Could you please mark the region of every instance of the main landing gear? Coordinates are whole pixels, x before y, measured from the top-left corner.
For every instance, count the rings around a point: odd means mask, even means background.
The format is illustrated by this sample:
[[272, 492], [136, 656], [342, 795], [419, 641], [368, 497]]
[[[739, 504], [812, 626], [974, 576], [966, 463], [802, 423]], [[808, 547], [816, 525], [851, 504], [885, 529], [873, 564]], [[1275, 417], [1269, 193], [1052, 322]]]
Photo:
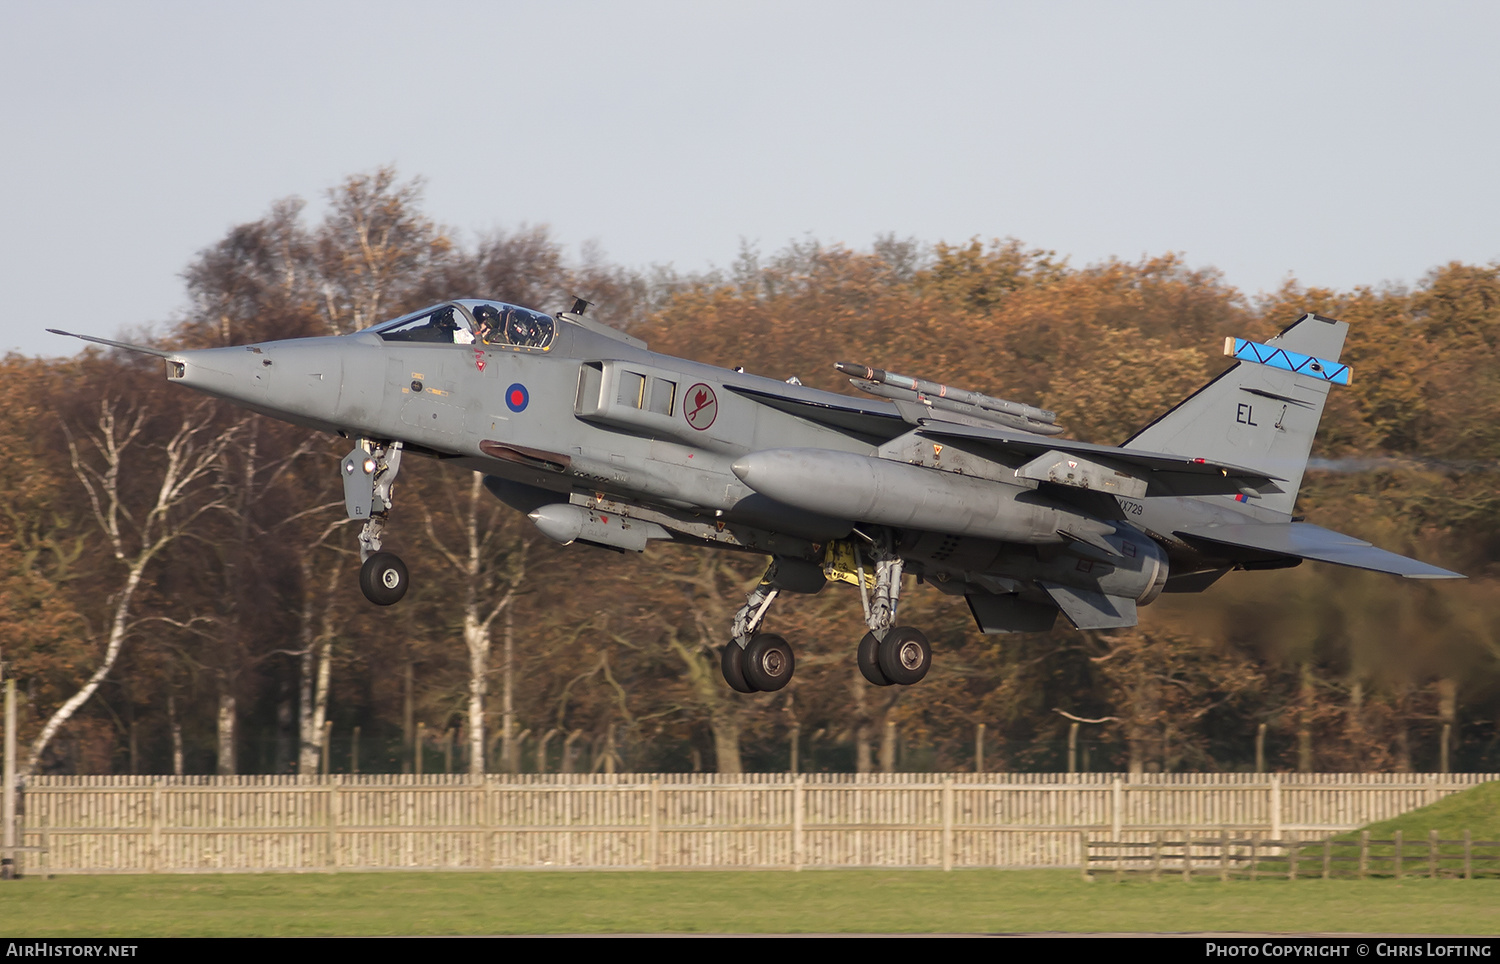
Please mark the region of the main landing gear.
[[854, 547], [858, 584], [868, 630], [858, 645], [856, 660], [860, 672], [868, 682], [878, 686], [915, 684], [924, 678], [931, 665], [931, 647], [924, 634], [913, 628], [894, 625], [900, 593], [903, 562], [890, 546], [890, 539], [888, 534], [866, 550], [871, 556], [875, 570], [873, 597], [867, 586], [863, 554], [858, 546]]
[[[925, 635], [917, 629], [894, 625], [901, 587], [903, 562], [892, 548], [889, 532], [866, 547], [852, 546], [854, 577], [859, 587], [868, 631], [858, 645], [856, 663], [865, 679], [876, 686], [911, 685], [923, 680], [931, 665], [931, 647]], [[735, 616], [731, 641], [721, 650], [721, 671], [730, 688], [742, 693], [778, 691], [790, 681], [795, 669], [795, 658], [789, 643], [779, 635], [759, 631], [769, 606], [781, 590], [811, 593], [822, 587], [822, 575], [808, 563], [777, 558]], [[866, 556], [874, 566], [874, 590], [869, 586], [865, 565]]]
[[360, 576], [360, 587], [366, 598], [377, 605], [390, 606], [402, 599], [409, 588], [409, 572], [397, 554], [382, 550], [382, 535], [392, 505], [391, 489], [400, 467], [403, 443], [361, 439], [358, 445], [340, 464], [344, 484], [346, 509], [350, 519], [365, 520], [359, 536], [362, 565]]
[[721, 650], [721, 672], [730, 687], [739, 693], [770, 692], [781, 690], [791, 679], [795, 670], [795, 656], [789, 643], [780, 635], [758, 632], [767, 610], [780, 591], [776, 586], [778, 564], [774, 560], [759, 585], [752, 591], [734, 619], [731, 641]]

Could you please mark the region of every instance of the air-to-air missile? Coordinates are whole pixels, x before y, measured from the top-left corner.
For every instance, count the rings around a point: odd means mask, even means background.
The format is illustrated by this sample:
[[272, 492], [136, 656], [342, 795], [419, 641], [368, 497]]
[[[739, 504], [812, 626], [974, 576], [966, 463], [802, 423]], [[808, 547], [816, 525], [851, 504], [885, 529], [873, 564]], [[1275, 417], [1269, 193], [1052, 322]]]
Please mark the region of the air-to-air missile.
[[848, 362], [836, 362], [835, 368], [850, 377], [851, 383], [867, 393], [901, 402], [917, 402], [930, 407], [1016, 428], [1036, 434], [1049, 436], [1061, 434], [1065, 429], [1056, 424], [1056, 412], [997, 398], [973, 391], [954, 388], [948, 385]]

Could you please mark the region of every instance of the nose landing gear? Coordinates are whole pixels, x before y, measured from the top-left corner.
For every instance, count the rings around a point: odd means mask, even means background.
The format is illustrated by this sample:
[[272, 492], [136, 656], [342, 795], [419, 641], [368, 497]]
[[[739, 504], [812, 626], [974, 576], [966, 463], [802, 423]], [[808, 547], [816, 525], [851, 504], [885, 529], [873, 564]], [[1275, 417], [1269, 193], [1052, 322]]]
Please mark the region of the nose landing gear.
[[360, 439], [358, 446], [340, 463], [344, 486], [346, 510], [350, 519], [365, 521], [359, 535], [362, 564], [360, 576], [361, 590], [370, 602], [383, 606], [392, 605], [404, 597], [409, 587], [409, 573], [404, 563], [396, 554], [382, 550], [382, 536], [392, 504], [391, 489], [400, 467], [403, 443]]

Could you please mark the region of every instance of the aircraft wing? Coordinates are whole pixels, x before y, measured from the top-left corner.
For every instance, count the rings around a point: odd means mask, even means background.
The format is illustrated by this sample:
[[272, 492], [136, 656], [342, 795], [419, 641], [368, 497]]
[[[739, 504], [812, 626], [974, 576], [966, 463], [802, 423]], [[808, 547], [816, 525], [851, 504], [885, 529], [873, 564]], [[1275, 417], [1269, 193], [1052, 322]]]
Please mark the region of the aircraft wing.
[[769, 392], [742, 386], [726, 385], [728, 389], [756, 402], [789, 414], [859, 437], [885, 441], [907, 432], [911, 428], [894, 408], [887, 403], [863, 403], [857, 399], [850, 398], [836, 403]]
[[1368, 542], [1305, 522], [1193, 526], [1176, 532], [1179, 536], [1216, 543], [1221, 545], [1387, 573], [1415, 579], [1437, 579], [1466, 578], [1462, 574], [1446, 570], [1375, 547]]
[[926, 437], [982, 444], [1003, 451], [1032, 458], [1054, 452], [1102, 462], [1113, 467], [1133, 470], [1146, 482], [1167, 490], [1164, 494], [1197, 494], [1232, 494], [1247, 486], [1252, 488], [1275, 487], [1274, 483], [1285, 480], [1257, 470], [1222, 462], [1041, 436], [997, 427], [963, 425], [938, 421], [923, 421], [918, 433]]

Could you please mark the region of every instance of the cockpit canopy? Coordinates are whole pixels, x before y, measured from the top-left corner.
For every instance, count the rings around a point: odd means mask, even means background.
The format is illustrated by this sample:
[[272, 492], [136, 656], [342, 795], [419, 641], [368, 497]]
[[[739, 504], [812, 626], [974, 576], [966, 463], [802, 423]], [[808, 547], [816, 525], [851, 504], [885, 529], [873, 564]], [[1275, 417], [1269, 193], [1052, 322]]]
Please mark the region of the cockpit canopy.
[[428, 307], [367, 329], [385, 340], [469, 345], [477, 342], [491, 346], [545, 352], [551, 345], [556, 333], [556, 323], [552, 316], [526, 308], [501, 302], [467, 299]]
[[475, 322], [480, 340], [487, 344], [544, 350], [550, 346], [555, 335], [555, 321], [550, 315], [506, 303], [464, 300], [459, 303], [468, 309]]

